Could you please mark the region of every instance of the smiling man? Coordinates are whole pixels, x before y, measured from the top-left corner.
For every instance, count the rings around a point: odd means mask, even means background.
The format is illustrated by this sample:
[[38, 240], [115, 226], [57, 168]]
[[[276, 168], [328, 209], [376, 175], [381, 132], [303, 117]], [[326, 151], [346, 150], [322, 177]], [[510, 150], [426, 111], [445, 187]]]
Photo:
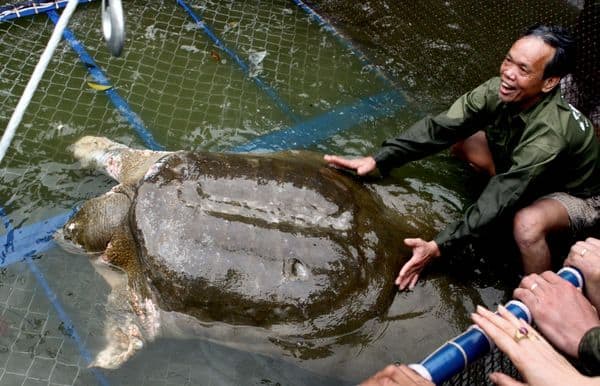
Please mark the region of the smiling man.
[[600, 148], [590, 121], [560, 96], [559, 80], [571, 71], [574, 65], [575, 43], [562, 27], [537, 25], [529, 28], [512, 46], [500, 66], [500, 74], [460, 97], [448, 110], [434, 117], [427, 117], [416, 123], [397, 137], [386, 141], [375, 155], [356, 159], [327, 155], [324, 159], [333, 166], [354, 169], [361, 176], [378, 169], [383, 175], [393, 168], [453, 146], [453, 152], [478, 170], [490, 175], [489, 181], [476, 202], [466, 209], [462, 219], [449, 225], [430, 242], [420, 238], [405, 239], [405, 244], [412, 248], [412, 257], [402, 268], [396, 280], [400, 289], [413, 288], [423, 268], [434, 258], [445, 255], [486, 231], [487, 226], [504, 216], [513, 216], [513, 235], [520, 251], [525, 273], [538, 273], [551, 268], [551, 254], [546, 238], [554, 232], [568, 232], [578, 235], [598, 223], [600, 215]]

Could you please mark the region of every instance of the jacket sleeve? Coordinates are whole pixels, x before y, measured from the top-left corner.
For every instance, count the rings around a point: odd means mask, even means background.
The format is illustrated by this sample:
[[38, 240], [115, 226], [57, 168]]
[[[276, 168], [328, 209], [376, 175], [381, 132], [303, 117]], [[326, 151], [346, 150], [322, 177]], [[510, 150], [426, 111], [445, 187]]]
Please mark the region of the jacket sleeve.
[[581, 341], [578, 348], [578, 354], [580, 362], [588, 376], [600, 376], [600, 327], [595, 327], [586, 332]]
[[539, 187], [538, 183], [548, 171], [563, 147], [562, 141], [549, 130], [543, 127], [532, 127], [527, 129], [523, 136], [521, 143], [516, 147], [511, 156], [511, 168], [507, 171], [496, 175], [491, 178], [476, 202], [466, 210], [462, 219], [446, 227], [441, 233], [436, 236], [435, 240], [443, 254], [451, 248], [461, 246], [456, 244], [460, 241], [461, 245], [470, 238], [480, 235], [483, 229], [496, 219], [508, 213], [512, 215], [514, 210], [526, 195], [544, 193], [536, 191]]
[[393, 168], [438, 152], [467, 137], [486, 126], [489, 114], [485, 114], [491, 99], [497, 98], [497, 78], [493, 78], [457, 99], [448, 110], [434, 117], [428, 116], [415, 123], [397, 137], [385, 141], [379, 151], [374, 155], [379, 171], [383, 174], [387, 174]]

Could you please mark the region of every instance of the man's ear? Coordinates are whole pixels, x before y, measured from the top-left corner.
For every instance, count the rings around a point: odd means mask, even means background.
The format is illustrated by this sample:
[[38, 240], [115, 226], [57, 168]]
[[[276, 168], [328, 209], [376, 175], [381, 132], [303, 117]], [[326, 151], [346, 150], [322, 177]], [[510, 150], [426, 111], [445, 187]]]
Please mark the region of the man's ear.
[[545, 79], [544, 78], [542, 90], [545, 93], [551, 92], [550, 91], [559, 84], [561, 78], [558, 76], [553, 76]]

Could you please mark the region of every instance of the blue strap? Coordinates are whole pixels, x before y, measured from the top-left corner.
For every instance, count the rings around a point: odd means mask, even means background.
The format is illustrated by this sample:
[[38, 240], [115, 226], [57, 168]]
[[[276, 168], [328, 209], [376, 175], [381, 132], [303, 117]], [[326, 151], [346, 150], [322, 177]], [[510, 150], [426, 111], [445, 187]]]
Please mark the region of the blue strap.
[[[3, 220], [7, 233], [0, 236], [0, 269], [18, 261], [23, 261], [25, 257], [40, 253], [51, 248], [54, 243], [52, 237], [56, 230], [63, 226], [72, 215], [73, 211], [66, 212], [42, 221], [15, 229], [11, 225], [7, 217], [3, 214]], [[0, 213], [5, 214], [2, 208]]]
[[[147, 147], [153, 150], [164, 150], [164, 147], [155, 141], [151, 133], [147, 130], [139, 116], [133, 112], [125, 100], [119, 95], [115, 89], [112, 87], [104, 91], [112, 103], [131, 125]], [[70, 45], [74, 51], [78, 54], [81, 61], [97, 83], [106, 86], [110, 86], [110, 81], [86, 50], [82, 43], [78, 41], [73, 33], [67, 27], [64, 31], [63, 36]], [[48, 11], [47, 14], [55, 25], [59, 19], [59, 15], [54, 11]]]
[[[177, 2], [190, 16], [194, 21], [215, 44], [218, 48], [224, 52], [233, 60], [237, 63], [245, 75], [249, 75], [249, 66], [234, 52], [226, 46], [206, 24], [200, 18], [184, 0], [177, 0]], [[298, 122], [301, 120], [284, 101], [278, 96], [277, 92], [265, 83], [262, 79], [257, 76], [252, 77], [252, 78], [259, 88], [269, 96], [286, 116], [294, 122]]]
[[314, 145], [325, 139], [330, 137], [339, 132], [366, 121], [392, 115], [405, 104], [403, 96], [395, 91], [389, 91], [365, 98], [352, 105], [338, 106], [322, 115], [300, 123], [298, 125], [266, 134], [255, 139], [246, 144], [235, 147], [230, 151], [237, 152], [262, 152], [304, 148]]

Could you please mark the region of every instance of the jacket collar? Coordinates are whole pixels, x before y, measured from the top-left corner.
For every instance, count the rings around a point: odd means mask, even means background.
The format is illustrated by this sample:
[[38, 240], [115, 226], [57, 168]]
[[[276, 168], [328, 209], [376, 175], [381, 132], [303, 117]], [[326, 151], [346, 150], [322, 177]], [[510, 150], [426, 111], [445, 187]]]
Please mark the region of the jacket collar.
[[515, 107], [505, 102], [503, 107], [506, 112], [515, 118], [519, 118], [526, 124], [536, 118], [549, 104], [553, 103], [567, 110], [569, 109], [567, 102], [562, 98], [560, 90], [560, 85], [558, 85], [552, 90], [543, 96], [536, 104], [525, 110], [517, 112]]

